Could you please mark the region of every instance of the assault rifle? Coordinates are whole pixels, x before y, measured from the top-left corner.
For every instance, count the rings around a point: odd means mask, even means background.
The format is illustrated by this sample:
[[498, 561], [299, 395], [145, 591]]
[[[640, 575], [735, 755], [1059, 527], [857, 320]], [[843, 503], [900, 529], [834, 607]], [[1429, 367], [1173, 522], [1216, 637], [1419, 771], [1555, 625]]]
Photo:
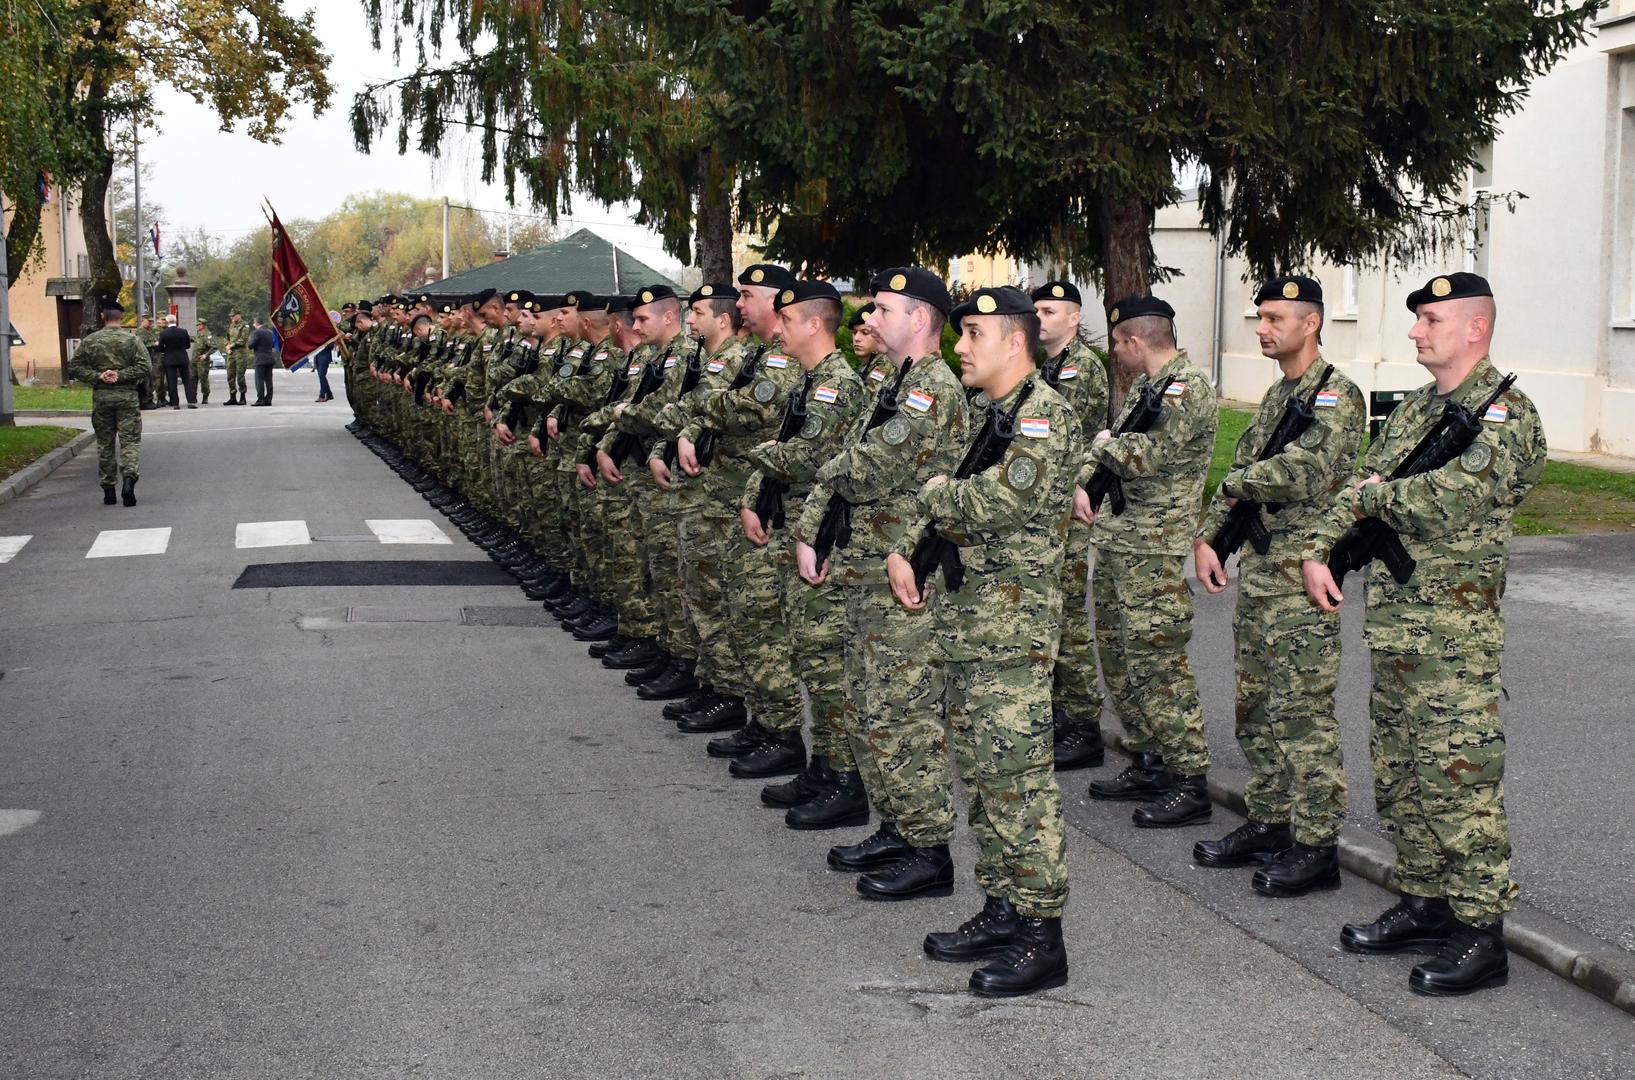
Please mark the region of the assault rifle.
[[[728, 388], [728, 393], [746, 388], [757, 375], [762, 358], [769, 348], [769, 344], [762, 344], [744, 363]], [[712, 462], [718, 435], [712, 428], [705, 428], [695, 444], [695, 457], [700, 467], [706, 467]]]
[[[1024, 386], [1010, 409], [1005, 411], [990, 403], [984, 425], [954, 474], [953, 479], [968, 479], [997, 465], [1016, 436], [1016, 423], [1019, 411], [1032, 392], [1034, 384]], [[917, 590], [923, 595], [930, 575], [936, 568], [941, 567], [944, 581], [950, 592], [959, 592], [965, 580], [965, 570], [956, 545], [938, 533], [934, 525], [927, 525], [910, 558]]]
[[[1262, 503], [1240, 498], [1229, 511], [1225, 521], [1209, 543], [1222, 564], [1247, 541], [1258, 555], [1266, 555], [1270, 549], [1271, 535], [1260, 514]], [[1256, 462], [1266, 461], [1282, 453], [1288, 445], [1303, 434], [1314, 421], [1316, 400], [1334, 371], [1333, 365], [1326, 365], [1326, 370], [1308, 398], [1291, 398]], [[1277, 513], [1282, 507], [1278, 504], [1266, 504], [1267, 513]]]
[[[677, 399], [684, 397], [694, 389], [702, 377], [704, 342], [698, 338], [693, 355], [689, 358]], [[666, 467], [673, 470], [676, 466], [677, 452], [676, 439], [671, 439], [666, 442], [662, 457]]]
[[[1387, 479], [1394, 480], [1430, 472], [1446, 465], [1464, 453], [1480, 433], [1483, 416], [1515, 382], [1515, 374], [1504, 377], [1495, 391], [1474, 411], [1450, 400], [1446, 404], [1442, 416]], [[1378, 518], [1363, 518], [1352, 525], [1332, 549], [1327, 562], [1337, 587], [1349, 572], [1361, 569], [1378, 557], [1399, 584], [1408, 584], [1417, 563], [1407, 552], [1395, 530]]]
[[[835, 548], [845, 549], [849, 545], [852, 533], [852, 504], [837, 492], [831, 495], [818, 528], [813, 544], [819, 568]], [[913, 359], [908, 359], [900, 366], [895, 380], [888, 386], [881, 389], [877, 402], [860, 436], [859, 442], [866, 442], [870, 433], [897, 413], [899, 407], [898, 396], [907, 373], [913, 365]]]
[[[615, 369], [614, 376], [603, 402], [603, 408], [609, 407], [621, 398], [629, 382], [628, 362], [621, 362]], [[596, 458], [596, 447], [594, 441], [580, 462], [595, 471], [597, 467]], [[587, 355], [595, 352], [593, 347]]]
[[[788, 483], [763, 474], [752, 510], [759, 519], [763, 530], [780, 529], [786, 525], [784, 498], [789, 489]], [[799, 431], [807, 415], [807, 396], [816, 377], [815, 372], [807, 372], [798, 391], [790, 395], [776, 441], [780, 443], [786, 442]]]
[[[661, 385], [665, 376], [665, 360], [672, 356], [668, 348], [662, 355], [645, 366], [641, 379], [628, 405], [633, 406], [641, 402]], [[615, 439], [609, 454], [616, 466], [620, 466], [633, 453], [640, 449], [641, 441], [633, 432], [621, 431]]]
[[[1172, 375], [1159, 385], [1148, 384], [1140, 393], [1138, 403], [1126, 417], [1116, 434], [1143, 433], [1148, 431], [1161, 414], [1163, 395], [1175, 380]], [[1114, 516], [1122, 514], [1127, 505], [1123, 489], [1122, 479], [1105, 464], [1098, 464], [1084, 488], [1089, 498], [1092, 511], [1099, 512], [1103, 498], [1109, 499]]]

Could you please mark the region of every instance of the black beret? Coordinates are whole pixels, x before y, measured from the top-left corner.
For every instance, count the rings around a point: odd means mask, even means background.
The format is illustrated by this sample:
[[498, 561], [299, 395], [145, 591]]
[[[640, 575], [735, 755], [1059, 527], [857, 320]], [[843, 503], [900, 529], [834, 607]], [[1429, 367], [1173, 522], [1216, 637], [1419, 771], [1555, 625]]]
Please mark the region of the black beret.
[[1082, 305], [1081, 291], [1071, 282], [1056, 280], [1047, 282], [1032, 291], [1031, 298], [1034, 302], [1045, 301], [1063, 301]]
[[696, 303], [701, 300], [736, 300], [738, 294], [735, 285], [729, 283], [712, 282], [702, 284], [689, 295], [688, 304]]
[[475, 293], [468, 297], [466, 302], [470, 303], [473, 307], [480, 308], [488, 302], [499, 295], [498, 290], [491, 288], [486, 288]]
[[1011, 315], [1034, 314], [1036, 310], [1031, 299], [1019, 289], [1011, 286], [979, 288], [964, 302], [953, 309], [951, 319], [955, 331], [959, 332], [963, 318], [970, 315]]
[[1257, 305], [1269, 300], [1285, 300], [1306, 302], [1323, 305], [1323, 296], [1321, 286], [1313, 277], [1299, 275], [1291, 275], [1274, 278], [1263, 284], [1256, 293], [1253, 302]]
[[811, 300], [829, 300], [841, 304], [841, 296], [832, 284], [826, 281], [806, 280], [796, 280], [780, 291], [774, 299], [774, 310], [781, 310], [785, 307]]
[[871, 292], [878, 294], [884, 292], [896, 293], [929, 303], [947, 316], [952, 308], [952, 301], [948, 291], [941, 278], [929, 270], [918, 267], [898, 267], [885, 270], [871, 281]]
[[342, 308], [343, 311], [351, 309], [355, 310], [358, 306], [356, 302], [346, 302]]
[[449, 314], [454, 312], [459, 307], [464, 304], [458, 304], [451, 300], [444, 300], [436, 306], [436, 310], [442, 314]]
[[1108, 316], [1109, 331], [1122, 322], [1141, 317], [1162, 317], [1173, 321], [1175, 314], [1174, 309], [1166, 302], [1156, 297], [1148, 296], [1131, 296], [1120, 300], [1110, 308]]
[[553, 311], [568, 305], [568, 298], [561, 294], [536, 294], [534, 297], [535, 311]]
[[863, 324], [867, 315], [871, 313], [875, 310], [875, 306], [871, 301], [861, 306], [855, 310], [848, 321], [848, 325], [850, 329], [855, 330]]
[[768, 263], [757, 263], [746, 268], [737, 278], [738, 284], [761, 286], [782, 290], [795, 282], [796, 278], [791, 271], [779, 265]]
[[568, 291], [565, 295], [565, 306], [581, 308], [594, 307], [599, 299], [595, 294], [582, 289]]
[[373, 311], [373, 305], [369, 300], [358, 301], [356, 306], [357, 310], [360, 314], [372, 315]]
[[604, 310], [610, 314], [628, 311], [634, 306], [632, 298], [620, 295], [613, 295], [604, 298]]
[[1492, 297], [1493, 293], [1487, 280], [1479, 275], [1466, 272], [1457, 272], [1452, 274], [1440, 275], [1432, 279], [1423, 287], [1410, 293], [1407, 299], [1407, 307], [1410, 312], [1417, 312], [1419, 305], [1469, 297]]
[[511, 304], [516, 304], [522, 306], [534, 300], [535, 296], [531, 291], [523, 289], [515, 289], [507, 291], [504, 295], [505, 302]]
[[672, 288], [666, 285], [653, 285], [643, 288], [632, 298], [631, 303], [632, 308], [638, 307], [670, 299], [677, 299], [676, 294]]
[[101, 299], [98, 304], [99, 310], [105, 312], [123, 313], [126, 310], [116, 297], [106, 296]]

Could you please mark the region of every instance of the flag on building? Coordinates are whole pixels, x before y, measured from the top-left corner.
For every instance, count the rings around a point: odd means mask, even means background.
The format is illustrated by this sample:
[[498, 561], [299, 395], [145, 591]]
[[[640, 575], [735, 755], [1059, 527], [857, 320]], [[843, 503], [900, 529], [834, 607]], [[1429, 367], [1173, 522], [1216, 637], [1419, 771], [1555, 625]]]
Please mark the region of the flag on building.
[[310, 277], [304, 264], [271, 205], [266, 208], [272, 230], [272, 254], [270, 276], [271, 320], [280, 339], [282, 359], [286, 368], [293, 369], [304, 363], [319, 351], [339, 340], [339, 332]]
[[149, 235], [156, 258], [160, 255], [160, 225], [156, 222], [150, 226]]

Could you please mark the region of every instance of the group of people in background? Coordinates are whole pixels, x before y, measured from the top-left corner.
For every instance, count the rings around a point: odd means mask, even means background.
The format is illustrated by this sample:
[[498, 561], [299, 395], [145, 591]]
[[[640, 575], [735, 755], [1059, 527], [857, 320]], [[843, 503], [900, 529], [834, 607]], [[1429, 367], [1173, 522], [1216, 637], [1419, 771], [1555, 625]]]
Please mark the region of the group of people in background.
[[[271, 406], [273, 395], [273, 370], [281, 364], [278, 336], [268, 322], [258, 315], [247, 323], [240, 311], [232, 310], [225, 336], [218, 340], [201, 317], [191, 333], [179, 325], [176, 315], [165, 315], [160, 326], [150, 317], [143, 317], [133, 332], [149, 353], [151, 374], [138, 389], [141, 410], [164, 407], [192, 409], [209, 402], [211, 358], [219, 346], [224, 356], [228, 397], [223, 405]], [[246, 376], [252, 369], [256, 393], [254, 402], [248, 399]]]

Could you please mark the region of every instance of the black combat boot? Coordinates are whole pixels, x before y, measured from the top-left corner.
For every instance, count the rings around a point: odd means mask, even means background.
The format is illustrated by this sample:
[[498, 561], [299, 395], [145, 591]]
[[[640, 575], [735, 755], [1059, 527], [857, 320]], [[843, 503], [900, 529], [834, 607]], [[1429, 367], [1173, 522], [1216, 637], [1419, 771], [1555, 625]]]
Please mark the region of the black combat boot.
[[617, 632], [618, 622], [617, 618], [612, 612], [607, 612], [598, 620], [587, 623], [583, 623], [572, 633], [576, 640], [585, 641], [596, 641], [609, 639]]
[[832, 869], [848, 872], [865, 872], [889, 865], [913, 850], [898, 832], [894, 822], [883, 822], [875, 833], [854, 844], [832, 847], [827, 856], [827, 863]]
[[707, 746], [708, 756], [720, 758], [736, 758], [747, 754], [759, 747], [772, 734], [755, 720], [751, 719], [732, 734], [723, 738], [710, 740]]
[[679, 721], [687, 714], [702, 710], [715, 699], [716, 695], [712, 685], [702, 682], [691, 694], [681, 700], [673, 700], [662, 709], [663, 718]]
[[1264, 895], [1281, 898], [1299, 897], [1318, 889], [1328, 890], [1341, 888], [1340, 866], [1337, 845], [1313, 846], [1295, 843], [1254, 874], [1251, 882], [1253, 890]]
[[1005, 997], [1020, 996], [1063, 985], [1068, 981], [1068, 963], [1060, 918], [1037, 918], [1021, 917], [1012, 945], [990, 964], [974, 972], [969, 978], [969, 989], [977, 995], [987, 997]]
[[981, 911], [951, 932], [935, 932], [927, 935], [923, 943], [924, 952], [931, 959], [950, 962], [967, 962], [1001, 954], [1013, 943], [1020, 925], [1020, 918], [1008, 898], [988, 896]]
[[1508, 952], [1503, 939], [1503, 920], [1490, 926], [1476, 927], [1460, 922], [1436, 957], [1417, 965], [1410, 971], [1409, 988], [1417, 993], [1435, 996], [1452, 996], [1466, 994], [1490, 986], [1502, 986], [1508, 982]]
[[742, 699], [734, 696], [716, 694], [711, 701], [696, 711], [684, 714], [675, 726], [684, 733], [709, 733], [731, 730], [744, 724], [747, 717], [747, 710]]
[[588, 655], [594, 658], [602, 658], [614, 651], [621, 649], [632, 643], [633, 639], [617, 633], [611, 638], [592, 644], [587, 650]]
[[638, 688], [638, 697], [640, 687], [659, 677], [669, 671], [673, 661], [669, 654], [661, 650], [659, 654], [644, 668], [626, 670], [624, 680], [627, 685]]
[[651, 636], [634, 640], [623, 649], [608, 653], [602, 659], [603, 666], [613, 670], [631, 670], [649, 667], [656, 661], [667, 660], [656, 641]]
[[869, 816], [868, 800], [859, 773], [855, 771], [831, 773], [832, 781], [808, 800], [792, 807], [786, 812], [785, 823], [788, 828], [803, 831], [859, 826], [867, 823]]
[[1105, 759], [1105, 748], [1099, 724], [1092, 720], [1084, 719], [1069, 719], [1059, 733], [1059, 738], [1054, 740], [1053, 757], [1055, 770], [1059, 772], [1103, 766]]
[[906, 900], [918, 896], [950, 896], [953, 890], [953, 864], [947, 843], [927, 847], [911, 847], [890, 864], [859, 876], [856, 886], [859, 895], [866, 899], [888, 901]]
[[1248, 821], [1219, 840], [1198, 842], [1193, 849], [1193, 860], [1198, 866], [1226, 868], [1268, 863], [1275, 855], [1294, 844], [1288, 823], [1274, 824]]
[[1212, 817], [1212, 801], [1208, 791], [1206, 773], [1192, 776], [1176, 776], [1173, 785], [1151, 801], [1137, 808], [1132, 815], [1133, 824], [1142, 828], [1174, 828], [1207, 821]]
[[806, 802], [832, 783], [835, 775], [828, 765], [826, 757], [814, 754], [810, 758], [805, 768], [790, 779], [781, 783], [767, 785], [761, 790], [760, 797], [763, 805], [775, 808], [787, 808]]
[[1351, 952], [1375, 954], [1392, 953], [1415, 949], [1441, 949], [1460, 925], [1445, 898], [1429, 898], [1405, 894], [1399, 902], [1370, 924], [1345, 924], [1340, 935], [1342, 947]]
[[584, 613], [591, 605], [590, 596], [577, 590], [571, 590], [559, 599], [544, 601], [544, 608], [565, 621]]
[[1168, 772], [1160, 755], [1154, 752], [1142, 752], [1135, 755], [1131, 764], [1110, 780], [1098, 780], [1089, 784], [1088, 793], [1091, 798], [1102, 800], [1148, 800], [1169, 786]]
[[638, 697], [643, 700], [656, 701], [675, 701], [689, 696], [700, 688], [696, 676], [697, 660], [689, 658], [676, 658], [657, 677], [642, 684], [638, 689]]
[[806, 766], [806, 751], [799, 729], [791, 731], [769, 733], [758, 746], [740, 756], [729, 765], [729, 774], [737, 778], [763, 778], [800, 772]]
[[138, 477], [130, 475], [124, 475], [121, 497], [124, 506], [129, 507], [136, 505], [135, 488]]
[[104, 505], [115, 505], [117, 501], [115, 491], [115, 487], [110, 485], [104, 485], [102, 488]]

